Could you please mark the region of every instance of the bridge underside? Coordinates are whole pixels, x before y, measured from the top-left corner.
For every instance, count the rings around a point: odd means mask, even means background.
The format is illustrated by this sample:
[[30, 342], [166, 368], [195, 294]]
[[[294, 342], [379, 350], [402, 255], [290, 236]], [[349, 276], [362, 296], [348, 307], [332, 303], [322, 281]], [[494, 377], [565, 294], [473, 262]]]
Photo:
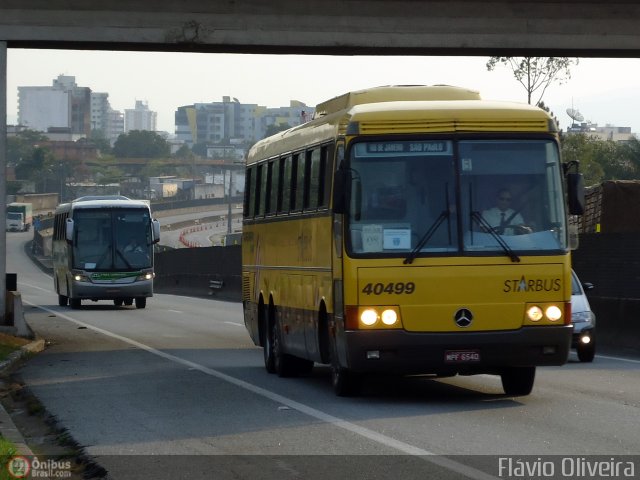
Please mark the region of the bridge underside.
[[640, 51], [640, 3], [630, 0], [597, 1], [589, 0], [443, 0], [106, 0], [99, 2], [72, 0], [3, 0], [0, 5], [0, 41], [6, 41], [8, 47], [223, 52], [267, 53], [377, 54], [482, 55], [515, 54], [584, 56], [637, 57]]

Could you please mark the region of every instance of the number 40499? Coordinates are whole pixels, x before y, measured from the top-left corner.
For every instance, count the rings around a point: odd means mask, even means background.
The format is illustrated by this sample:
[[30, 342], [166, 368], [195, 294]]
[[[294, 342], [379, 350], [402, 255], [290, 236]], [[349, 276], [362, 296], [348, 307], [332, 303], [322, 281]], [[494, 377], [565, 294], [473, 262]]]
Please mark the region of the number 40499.
[[412, 294], [415, 290], [415, 286], [414, 282], [398, 282], [394, 283], [392, 282], [387, 284], [379, 283], [367, 283], [362, 290], [362, 294], [371, 295], [396, 294], [396, 295], [407, 294]]

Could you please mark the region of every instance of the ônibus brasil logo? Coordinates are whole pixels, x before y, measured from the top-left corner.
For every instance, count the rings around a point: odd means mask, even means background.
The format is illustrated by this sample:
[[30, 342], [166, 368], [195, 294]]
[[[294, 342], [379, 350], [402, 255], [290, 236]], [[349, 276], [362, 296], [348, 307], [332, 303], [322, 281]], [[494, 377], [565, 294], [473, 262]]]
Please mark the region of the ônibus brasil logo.
[[31, 465], [29, 461], [26, 457], [22, 456], [16, 456], [11, 458], [7, 464], [7, 469], [9, 474], [14, 478], [26, 478], [29, 474], [31, 470]]

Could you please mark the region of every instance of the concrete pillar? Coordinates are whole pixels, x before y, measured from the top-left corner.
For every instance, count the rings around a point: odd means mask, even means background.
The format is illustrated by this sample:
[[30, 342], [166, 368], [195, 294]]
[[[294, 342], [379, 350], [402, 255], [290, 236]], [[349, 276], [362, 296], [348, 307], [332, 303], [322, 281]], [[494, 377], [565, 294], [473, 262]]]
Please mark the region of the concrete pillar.
[[6, 286], [6, 177], [7, 153], [7, 92], [7, 43], [4, 41], [0, 41], [0, 224], [1, 222], [0, 231], [0, 325], [5, 324], [6, 308], [6, 300], [5, 296]]

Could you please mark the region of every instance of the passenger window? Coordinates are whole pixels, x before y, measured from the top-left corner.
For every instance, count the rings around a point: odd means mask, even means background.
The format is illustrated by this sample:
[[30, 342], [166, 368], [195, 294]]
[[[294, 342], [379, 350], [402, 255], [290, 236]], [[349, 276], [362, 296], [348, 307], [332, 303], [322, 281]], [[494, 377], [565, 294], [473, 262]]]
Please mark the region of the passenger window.
[[292, 162], [292, 156], [288, 156], [280, 161], [284, 163], [284, 167], [282, 178], [282, 205], [280, 211], [284, 213], [288, 213], [291, 207], [292, 191], [292, 178], [293, 173]]

